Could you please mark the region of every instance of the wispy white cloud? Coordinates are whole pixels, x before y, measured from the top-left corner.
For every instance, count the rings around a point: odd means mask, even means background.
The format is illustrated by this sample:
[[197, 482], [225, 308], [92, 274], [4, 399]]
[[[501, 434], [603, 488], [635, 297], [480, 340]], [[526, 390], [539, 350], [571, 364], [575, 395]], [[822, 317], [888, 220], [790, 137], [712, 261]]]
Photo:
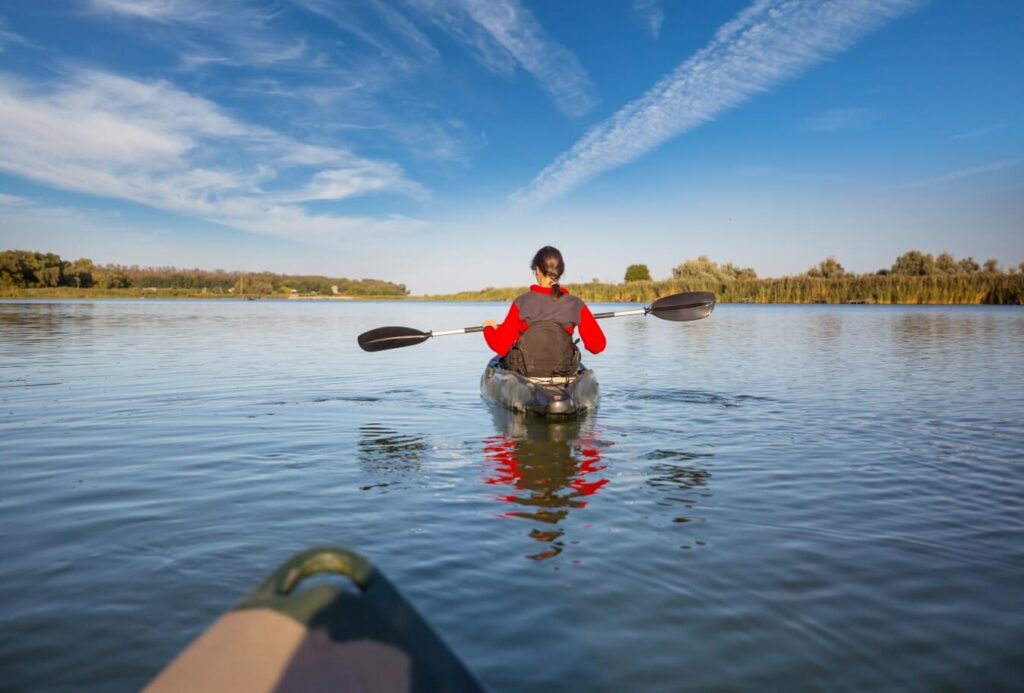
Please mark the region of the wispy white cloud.
[[[139, 36], [138, 25], [147, 26], [142, 35], [178, 57], [176, 79], [189, 80], [191, 74], [251, 101], [259, 116], [288, 121], [290, 129], [331, 140], [341, 134], [355, 141], [368, 141], [372, 130], [376, 148], [385, 137], [416, 161], [464, 167], [487, 141], [482, 132], [448, 116], [428, 83], [445, 80], [444, 60], [433, 40], [446, 35], [493, 72], [509, 79], [519, 67], [532, 75], [562, 113], [576, 117], [589, 112], [597, 102], [593, 86], [575, 54], [549, 36], [536, 17], [517, 0], [290, 0], [277, 3], [253, 3], [248, 0], [222, 0], [214, 4], [197, 0], [88, 0], [92, 14]], [[310, 32], [307, 13], [330, 25]], [[252, 89], [259, 89], [260, 99], [252, 101]]]
[[830, 109], [807, 117], [801, 122], [804, 128], [813, 132], [832, 132], [862, 128], [877, 120], [880, 114], [876, 109], [862, 107]]
[[390, 162], [379, 162], [365, 161], [362, 166], [324, 170], [316, 173], [303, 189], [284, 195], [282, 200], [289, 202], [301, 202], [317, 200], [340, 200], [355, 196], [377, 191], [401, 192], [421, 199], [427, 196], [426, 190], [421, 186], [405, 178], [401, 169]]
[[223, 0], [215, 4], [198, 0], [91, 0], [90, 8], [94, 14], [120, 20], [126, 18], [152, 24], [162, 45], [180, 52], [181, 69], [197, 70], [210, 65], [245, 67], [285, 65], [295, 68], [319, 66], [319, 57], [310, 54], [304, 36], [294, 36], [280, 30], [274, 23], [280, 8], [256, 5], [242, 0]]
[[218, 12], [207, 3], [196, 0], [91, 0], [90, 5], [94, 11], [111, 13], [130, 16], [153, 21], [180, 23], [191, 23], [208, 21], [217, 16]]
[[471, 18], [486, 30], [497, 44], [515, 58], [518, 63], [538, 80], [564, 114], [575, 117], [586, 115], [597, 103], [593, 86], [586, 72], [574, 54], [564, 46], [552, 40], [530, 11], [523, 7], [518, 0], [461, 0]]
[[[508, 78], [518, 65], [532, 75], [550, 96], [560, 111], [572, 117], [586, 115], [597, 103], [594, 87], [578, 58], [567, 48], [552, 38], [532, 13], [517, 0], [404, 0], [404, 4], [379, 0], [339, 3], [328, 0], [293, 0], [299, 5], [328, 19], [366, 44], [377, 48], [381, 59], [387, 60], [403, 71], [413, 71], [420, 65], [440, 65], [440, 53], [419, 25], [425, 19], [429, 25], [439, 28], [467, 49], [489, 70]], [[373, 23], [367, 20], [366, 13], [373, 16]]]
[[26, 198], [4, 193], [0, 193], [0, 205], [13, 207], [18, 206], [25, 206], [33, 204], [32, 201]]
[[1018, 158], [1011, 158], [992, 162], [976, 166], [961, 169], [936, 176], [920, 179], [906, 183], [903, 187], [919, 187], [975, 177], [992, 173], [1021, 165], [1024, 159]]
[[440, 29], [474, 55], [477, 61], [490, 71], [507, 78], [514, 74], [517, 64], [515, 57], [496, 42], [490, 32], [471, 17], [463, 0], [404, 0], [408, 7], [417, 13], [421, 20]]
[[394, 219], [378, 221], [340, 217], [329, 214], [310, 215], [299, 202], [311, 200], [342, 200], [379, 191], [421, 197], [428, 193], [395, 163], [358, 156], [347, 149], [302, 143], [268, 129], [236, 121], [211, 102], [186, 93], [164, 82], [143, 82], [97, 71], [76, 71], [67, 82], [53, 87], [43, 87], [0, 75], [0, 169], [57, 188], [126, 200], [225, 224], [241, 229], [282, 236], [343, 231], [353, 225], [396, 224]]
[[664, 19], [664, 11], [662, 5], [662, 0], [633, 0], [633, 8], [650, 31], [653, 37], [658, 39]]
[[7, 45], [21, 45], [26, 46], [30, 45], [29, 41], [22, 36], [8, 29], [4, 19], [0, 16], [0, 54], [5, 53]]
[[294, 4], [327, 19], [375, 50], [378, 59], [403, 72], [413, 70], [423, 64], [437, 64], [441, 54], [419, 27], [397, 8], [394, 3], [381, 0], [366, 0], [340, 3], [333, 0], [293, 0]]
[[[223, 0], [215, 4], [189, 0], [92, 0], [91, 10], [98, 16], [110, 18], [118, 26], [134, 27], [130, 20], [148, 25], [145, 35], [178, 55], [178, 72], [202, 74], [207, 84], [230, 77], [221, 87], [250, 100], [258, 92], [257, 108], [275, 118], [287, 118], [291, 128], [331, 138], [345, 131], [373, 130], [403, 148], [416, 160], [463, 164], [483, 138], [465, 128], [451, 125], [428, 91], [407, 88], [412, 81], [443, 78], [440, 54], [419, 25], [431, 26], [411, 5], [386, 0], [357, 0], [341, 3], [330, 0], [291, 0], [285, 3], [255, 4], [241, 0]], [[295, 19], [308, 12], [332, 25], [328, 31], [306, 31]], [[498, 47], [494, 48], [505, 56], [513, 70], [516, 62]]]
[[986, 136], [1004, 127], [1001, 125], [995, 125], [983, 127], [968, 131], [956, 134], [948, 138], [949, 141], [955, 141], [965, 139], [971, 139]]
[[199, 46], [187, 42], [180, 55], [180, 69], [184, 71], [197, 71], [212, 65], [249, 68], [268, 66], [279, 66], [310, 70], [322, 66], [321, 56], [311, 56], [308, 51], [307, 42], [302, 38], [283, 40], [261, 37], [255, 34], [244, 35], [239, 32], [230, 36], [223, 47]]
[[510, 199], [519, 206], [533, 206], [560, 196], [600, 174], [633, 161], [671, 139], [702, 124], [801, 73], [855, 44], [866, 33], [917, 7], [919, 0], [758, 0], [718, 30], [710, 44], [696, 53], [642, 96], [587, 132], [574, 146], [543, 170], [527, 187], [514, 193]]

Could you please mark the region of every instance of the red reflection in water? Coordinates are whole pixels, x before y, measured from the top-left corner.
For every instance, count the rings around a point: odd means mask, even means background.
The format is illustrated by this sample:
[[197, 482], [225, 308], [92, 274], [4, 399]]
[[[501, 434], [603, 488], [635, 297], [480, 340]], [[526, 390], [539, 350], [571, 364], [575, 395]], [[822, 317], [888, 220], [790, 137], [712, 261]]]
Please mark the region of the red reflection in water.
[[[502, 421], [505, 432], [485, 440], [484, 453], [489, 465], [484, 481], [492, 485], [513, 487], [513, 493], [496, 496], [499, 501], [519, 506], [501, 513], [503, 517], [522, 518], [557, 526], [574, 509], [587, 507], [588, 499], [609, 483], [609, 479], [599, 477], [605, 468], [600, 450], [603, 444], [581, 433], [580, 422], [553, 422], [510, 415]], [[549, 545], [545, 550], [527, 557], [540, 561], [558, 555], [564, 549], [562, 528], [554, 527], [550, 530], [534, 529], [529, 533], [532, 538]]]

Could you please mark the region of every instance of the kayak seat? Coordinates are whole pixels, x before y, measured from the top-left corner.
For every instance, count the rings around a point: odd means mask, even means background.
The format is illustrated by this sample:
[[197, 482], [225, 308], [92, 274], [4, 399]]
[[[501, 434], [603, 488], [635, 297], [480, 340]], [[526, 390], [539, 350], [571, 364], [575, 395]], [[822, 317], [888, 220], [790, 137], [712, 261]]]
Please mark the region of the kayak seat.
[[525, 376], [545, 378], [574, 376], [580, 369], [581, 355], [570, 334], [557, 323], [552, 321], [538, 321], [531, 325], [519, 338], [504, 358], [504, 367]]

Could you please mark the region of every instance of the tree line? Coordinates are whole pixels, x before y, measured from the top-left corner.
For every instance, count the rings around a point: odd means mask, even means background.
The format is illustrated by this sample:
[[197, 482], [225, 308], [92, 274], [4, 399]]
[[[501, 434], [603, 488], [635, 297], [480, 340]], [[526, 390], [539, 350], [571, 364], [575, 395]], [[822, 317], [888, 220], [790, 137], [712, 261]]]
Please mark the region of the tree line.
[[[979, 273], [996, 274], [1001, 272], [998, 261], [994, 259], [987, 259], [980, 265], [972, 256], [957, 260], [950, 252], [943, 252], [936, 256], [916, 250], [911, 250], [899, 256], [891, 267], [878, 270], [875, 274], [879, 275], [922, 276], [947, 275], [971, 275]], [[837, 278], [855, 276], [854, 273], [847, 272], [835, 257], [829, 257], [808, 270], [805, 274], [812, 277]], [[1017, 266], [1008, 270], [1008, 274], [1024, 273], [1024, 261]]]
[[991, 258], [980, 264], [971, 257], [958, 259], [946, 251], [937, 256], [917, 250], [911, 250], [897, 257], [892, 265], [872, 273], [858, 274], [847, 271], [835, 257], [826, 258], [800, 275], [777, 278], [758, 278], [753, 268], [742, 268], [731, 263], [719, 264], [704, 256], [683, 263], [672, 269], [672, 277], [663, 281], [624, 282], [620, 285], [582, 285], [578, 290], [591, 300], [644, 301], [683, 291], [715, 291], [720, 301], [760, 303], [868, 303], [893, 304], [1024, 304], [1024, 262], [1005, 271], [1000, 270], [998, 262]]
[[303, 295], [406, 296], [408, 292], [405, 285], [374, 279], [335, 278], [316, 275], [289, 275], [266, 272], [236, 272], [221, 270], [181, 269], [174, 267], [145, 267], [110, 264], [97, 266], [88, 257], [66, 262], [58, 254], [16, 250], [0, 251], [0, 288], [17, 289], [46, 288], [101, 289], [133, 289], [182, 290], [192, 293], [203, 293], [266, 296], [296, 292]]
[[[982, 272], [989, 274], [1000, 273], [999, 262], [994, 259], [987, 259], [980, 265], [972, 256], [957, 260], [950, 252], [944, 252], [936, 256], [916, 250], [911, 250], [899, 256], [892, 266], [867, 274], [913, 276], [952, 275], [970, 275]], [[715, 281], [731, 281], [739, 279], [757, 279], [756, 272], [751, 268], [740, 268], [730, 263], [719, 265], [703, 255], [695, 260], [689, 260], [672, 269], [672, 279], [699, 279]], [[831, 279], [856, 276], [855, 273], [848, 272], [833, 255], [813, 266], [800, 276]], [[653, 281], [646, 264], [632, 264], [627, 267], [624, 281]], [[1024, 273], [1024, 261], [1017, 266], [1008, 270], [1008, 274]]]
[[[646, 264], [628, 265], [623, 283], [613, 284], [598, 281], [567, 285], [571, 292], [588, 301], [621, 302], [647, 302], [662, 296], [688, 291], [713, 291], [722, 302], [778, 303], [971, 304], [1024, 304], [1024, 262], [1005, 271], [1000, 270], [997, 260], [987, 260], [980, 264], [970, 257], [959, 260], [945, 252], [937, 256], [915, 250], [900, 255], [891, 266], [872, 273], [858, 274], [848, 272], [835, 257], [826, 258], [800, 275], [777, 278], [759, 278], [754, 270], [729, 263], [720, 264], [704, 256], [686, 261], [673, 268], [671, 277], [653, 281]], [[526, 287], [488, 289], [432, 298], [459, 300], [511, 300]]]

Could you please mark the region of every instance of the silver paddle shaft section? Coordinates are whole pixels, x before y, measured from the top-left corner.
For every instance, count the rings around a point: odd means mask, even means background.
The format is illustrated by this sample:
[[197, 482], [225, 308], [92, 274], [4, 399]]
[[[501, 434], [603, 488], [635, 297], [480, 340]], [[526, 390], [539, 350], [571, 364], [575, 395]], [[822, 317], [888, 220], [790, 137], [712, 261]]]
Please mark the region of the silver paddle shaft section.
[[[599, 313], [594, 315], [595, 319], [639, 315], [645, 315], [650, 312], [649, 308], [638, 309], [622, 311]], [[461, 328], [457, 329], [440, 331], [432, 331], [429, 336], [436, 337], [478, 332], [483, 332], [484, 326], [475, 326], [473, 327]]]
[[637, 315], [645, 315], [649, 312], [649, 308], [644, 308], [640, 309], [599, 313], [592, 316], [596, 319]]
[[471, 327], [440, 331], [431, 331], [430, 336], [434, 337], [454, 335], [478, 332], [482, 332], [484, 328], [483, 326], [475, 326]]
[[[650, 312], [649, 308], [637, 309], [622, 311], [599, 313], [594, 315], [595, 319], [639, 315], [645, 315]], [[475, 326], [472, 327], [430, 332], [430, 336], [435, 337], [446, 336], [477, 332], [483, 332], [484, 326]]]
[[[477, 332], [483, 332], [484, 326], [474, 326], [471, 327], [440, 331], [433, 331], [429, 333], [431, 337], [447, 336]], [[596, 319], [637, 315], [644, 315], [650, 312], [649, 308], [631, 310], [601, 313], [593, 315]]]

